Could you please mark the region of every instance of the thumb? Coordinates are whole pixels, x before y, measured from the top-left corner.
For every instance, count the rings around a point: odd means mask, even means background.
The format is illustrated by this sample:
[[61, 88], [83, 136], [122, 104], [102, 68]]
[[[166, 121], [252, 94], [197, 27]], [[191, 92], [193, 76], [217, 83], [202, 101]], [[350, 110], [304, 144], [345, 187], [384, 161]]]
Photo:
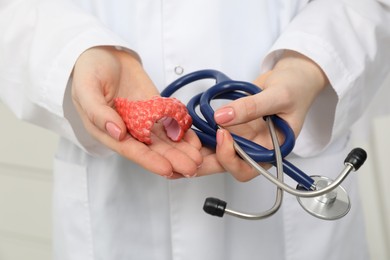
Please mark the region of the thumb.
[[122, 119], [116, 111], [107, 103], [103, 97], [96, 95], [92, 94], [90, 95], [84, 95], [83, 98], [78, 97], [73, 99], [74, 104], [82, 120], [87, 131], [96, 138], [100, 139], [101, 133], [107, 134], [114, 139], [118, 141], [122, 140], [125, 138], [127, 131], [126, 127]]
[[[224, 126], [228, 126], [245, 123], [264, 116], [268, 115], [275, 114], [280, 111], [276, 111], [277, 107], [278, 107], [277, 103], [280, 103], [280, 98], [277, 96], [275, 96], [275, 91], [271, 89], [265, 89], [261, 92], [255, 95], [250, 96], [241, 98], [237, 100], [233, 101], [226, 105], [215, 111], [214, 118], [217, 124]], [[267, 78], [271, 75], [272, 71], [269, 71], [265, 73], [260, 75], [254, 82], [255, 85], [260, 86], [265, 86], [266, 84]]]
[[262, 87], [266, 85], [266, 82], [269, 76], [271, 76], [271, 75], [273, 71], [271, 70], [268, 71], [264, 73], [263, 73], [255, 79], [253, 83], [258, 86]]
[[96, 110], [96, 112], [94, 116], [94, 121], [92, 121], [97, 128], [102, 131], [105, 132], [114, 139], [118, 141], [120, 141], [124, 139], [126, 135], [127, 131], [126, 127], [122, 119], [117, 113], [114, 109], [108, 106], [99, 106]]
[[214, 118], [217, 124], [224, 126], [230, 126], [245, 123], [262, 117], [268, 115], [275, 114], [272, 111], [273, 105], [271, 99], [267, 98], [268, 95], [264, 91], [260, 93], [252, 96], [245, 97], [235, 100], [215, 111]]

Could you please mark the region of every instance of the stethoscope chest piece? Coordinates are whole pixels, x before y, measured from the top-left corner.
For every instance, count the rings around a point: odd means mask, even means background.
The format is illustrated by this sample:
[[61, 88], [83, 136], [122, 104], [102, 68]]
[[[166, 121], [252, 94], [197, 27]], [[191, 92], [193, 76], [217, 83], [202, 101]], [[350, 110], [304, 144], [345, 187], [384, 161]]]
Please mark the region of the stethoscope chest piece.
[[[326, 220], [335, 220], [341, 218], [346, 215], [349, 211], [351, 206], [349, 198], [346, 191], [343, 187], [339, 185], [333, 190], [323, 195], [315, 197], [296, 197], [299, 203], [307, 212], [316, 217]], [[320, 189], [329, 185], [333, 181], [327, 177], [321, 176], [311, 176], [315, 181], [315, 186]]]

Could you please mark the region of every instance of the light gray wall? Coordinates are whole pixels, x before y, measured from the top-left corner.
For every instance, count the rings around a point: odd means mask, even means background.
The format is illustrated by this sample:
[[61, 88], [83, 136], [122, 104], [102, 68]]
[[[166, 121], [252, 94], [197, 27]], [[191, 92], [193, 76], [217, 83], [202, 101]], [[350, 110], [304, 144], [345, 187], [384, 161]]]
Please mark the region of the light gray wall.
[[51, 260], [51, 200], [52, 178], [51, 172], [52, 160], [57, 143], [57, 137], [52, 133], [32, 125], [17, 120], [5, 106], [0, 103], [0, 222], [0, 260]]

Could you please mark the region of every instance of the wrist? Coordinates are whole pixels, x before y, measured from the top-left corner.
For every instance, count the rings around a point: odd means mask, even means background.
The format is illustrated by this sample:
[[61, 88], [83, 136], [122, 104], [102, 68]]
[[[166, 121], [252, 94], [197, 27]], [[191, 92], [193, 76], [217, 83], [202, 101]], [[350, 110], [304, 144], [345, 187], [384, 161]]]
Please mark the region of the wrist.
[[308, 81], [312, 83], [312, 86], [316, 88], [320, 91], [329, 85], [329, 81], [323, 70], [319, 66], [319, 65], [312, 60], [306, 56], [300, 53], [290, 50], [285, 50], [283, 54], [276, 64], [275, 63], [274, 69], [282, 70], [291, 69], [300, 74], [304, 76]]

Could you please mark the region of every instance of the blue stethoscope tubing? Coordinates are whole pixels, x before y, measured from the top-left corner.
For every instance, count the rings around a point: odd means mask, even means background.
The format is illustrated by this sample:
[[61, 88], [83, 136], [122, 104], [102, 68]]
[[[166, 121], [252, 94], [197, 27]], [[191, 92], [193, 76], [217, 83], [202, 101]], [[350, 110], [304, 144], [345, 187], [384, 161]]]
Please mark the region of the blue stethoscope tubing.
[[[203, 145], [212, 148], [216, 148], [216, 133], [218, 126], [214, 119], [214, 111], [211, 105], [211, 101], [215, 99], [220, 99], [235, 100], [246, 96], [260, 93], [261, 89], [257, 86], [248, 82], [232, 80], [224, 74], [216, 70], [201, 70], [190, 73], [179, 78], [170, 84], [161, 92], [161, 96], [166, 97], [172, 96], [175, 92], [185, 86], [196, 81], [206, 79], [214, 79], [216, 83], [205, 91], [191, 98], [187, 105], [189, 113], [193, 120], [193, 125], [197, 129], [193, 129], [197, 134]], [[307, 190], [313, 189], [314, 180], [294, 165], [284, 158], [293, 150], [295, 143], [295, 138], [294, 133], [286, 121], [276, 115], [272, 115], [271, 118], [274, 124], [283, 134], [285, 138], [284, 143], [279, 147], [283, 158], [283, 171], [301, 186]], [[276, 165], [274, 150], [270, 150], [258, 144], [237, 135], [232, 134], [235, 141], [254, 161], [264, 163], [270, 163]], [[198, 115], [195, 109], [199, 106], [203, 118]]]

